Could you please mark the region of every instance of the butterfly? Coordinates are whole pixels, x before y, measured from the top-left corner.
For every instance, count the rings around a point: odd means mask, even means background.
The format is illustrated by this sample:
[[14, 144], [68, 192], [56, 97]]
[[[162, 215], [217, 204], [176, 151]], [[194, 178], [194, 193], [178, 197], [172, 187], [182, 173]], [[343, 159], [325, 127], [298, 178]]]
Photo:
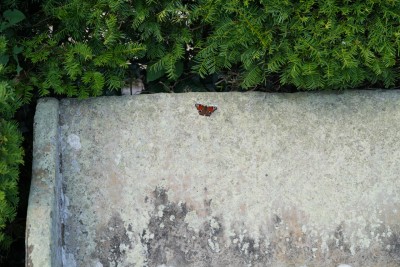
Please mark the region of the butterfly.
[[217, 110], [217, 107], [215, 106], [208, 106], [200, 104], [195, 104], [195, 106], [197, 109], [199, 113], [199, 115], [204, 116], [211, 116], [212, 113]]

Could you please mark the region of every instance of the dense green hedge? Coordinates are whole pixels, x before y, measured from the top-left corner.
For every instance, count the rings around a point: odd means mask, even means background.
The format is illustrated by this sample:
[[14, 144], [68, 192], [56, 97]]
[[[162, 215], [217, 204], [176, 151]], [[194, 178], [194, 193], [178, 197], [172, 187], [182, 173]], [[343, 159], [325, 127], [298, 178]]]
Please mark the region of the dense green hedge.
[[204, 0], [194, 11], [202, 22], [211, 24], [210, 35], [198, 45], [199, 51], [195, 58], [197, 63], [194, 69], [203, 76], [235, 66], [239, 74], [240, 86], [250, 88], [264, 83], [272, 76], [277, 75], [281, 84], [291, 84], [301, 89], [313, 90], [318, 89], [339, 89], [350, 88], [366, 84], [370, 85], [378, 83], [386, 87], [392, 87], [399, 84], [400, 12], [400, 1], [379, 1], [375, 0], [359, 1], [317, 1], [313, 0], [297, 1], [266, 0], [258, 1], [218, 1]]
[[119, 89], [127, 78], [134, 79], [145, 76], [149, 87], [162, 84], [173, 90], [183, 81], [195, 87], [201, 79], [213, 76], [213, 86], [250, 89], [260, 88], [274, 82], [277, 87], [291, 85], [308, 90], [341, 89], [368, 86], [394, 87], [399, 85], [400, 2], [371, 0], [365, 1], [317, 1], [313, 0], [297, 1], [266, 0], [258, 1], [218, 0], [185, 1], [149, 0], [121, 1], [113, 0], [74, 0], [65, 2], [44, 0], [41, 14], [44, 19], [33, 24], [31, 35], [24, 43], [27, 68], [33, 67], [34, 71], [28, 73], [23, 82], [25, 88], [37, 88], [42, 96], [52, 92], [83, 97], [102, 94], [104, 88]]
[[[13, 114], [20, 103], [9, 84], [4, 80], [0, 80], [0, 250], [7, 250], [13, 241], [11, 236], [5, 233], [6, 225], [14, 220], [16, 213], [19, 198], [18, 197], [18, 186], [19, 164], [23, 163], [23, 156], [24, 152], [21, 146], [22, 142], [22, 136], [15, 121], [11, 120]], [[1, 259], [2, 253], [0, 253], [0, 263]]]
[[12, 242], [12, 238], [4, 232], [4, 230], [8, 223], [12, 222], [16, 215], [16, 211], [18, 203], [18, 184], [19, 166], [23, 161], [23, 151], [21, 147], [22, 137], [15, 122], [5, 120], [0, 117], [0, 249], [8, 249]]
[[[20, 12], [16, 10], [7, 10], [2, 13], [0, 28], [0, 251], [6, 251], [10, 246], [13, 241], [12, 237], [6, 233], [5, 229], [8, 224], [14, 220], [19, 199], [18, 194], [18, 186], [19, 164], [23, 163], [23, 158], [24, 152], [21, 146], [22, 142], [22, 136], [15, 121], [12, 120], [13, 116], [17, 109], [21, 106], [22, 102], [12, 85], [13, 81], [9, 79], [22, 69], [19, 65], [18, 54], [22, 52], [22, 47], [17, 46], [15, 42], [16, 40], [13, 28], [16, 24], [24, 19], [24, 15]], [[2, 253], [0, 253], [0, 263], [2, 260]], [[18, 67], [18, 70], [13, 68]]]
[[149, 0], [122, 1], [112, 0], [84, 0], [56, 1], [42, 1], [42, 7], [26, 21], [30, 27], [23, 42], [25, 62], [23, 74], [16, 89], [24, 96], [30, 96], [32, 90], [38, 90], [41, 96], [54, 93], [83, 97], [102, 94], [105, 89], [119, 89], [129, 80], [141, 78], [146, 82], [147, 88], [154, 89], [161, 85], [168, 90], [181, 90], [183, 86], [192, 90], [245, 89], [263, 88], [272, 84], [276, 87], [292, 86], [307, 90], [340, 89], [359, 87], [384, 87], [389, 88], [399, 86], [400, 2], [371, 0], [365, 1], [292, 1], [270, 0], [266, 1], [210, 0], [191, 1]]
[[212, 91], [270, 89], [283, 90], [287, 87], [308, 90], [341, 89], [363, 87], [399, 87], [400, 60], [400, 0], [306, 0], [302, 1], [286, 0], [123, 0], [42, 0], [28, 1], [6, 0], [1, 4], [0, 39], [0, 112], [2, 117], [0, 127], [0, 245], [5, 222], [13, 218], [16, 202], [16, 165], [21, 162], [20, 135], [11, 119], [14, 112], [21, 104], [29, 102], [33, 96], [60, 95], [72, 97], [82, 97], [102, 95], [108, 90], [118, 90], [137, 79], [142, 79], [148, 91]]

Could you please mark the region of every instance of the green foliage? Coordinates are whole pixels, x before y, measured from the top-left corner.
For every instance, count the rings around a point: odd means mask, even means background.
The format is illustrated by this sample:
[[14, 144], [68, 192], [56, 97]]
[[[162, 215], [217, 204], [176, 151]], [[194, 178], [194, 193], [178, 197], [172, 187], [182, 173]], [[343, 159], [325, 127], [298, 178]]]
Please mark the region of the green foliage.
[[[101, 95], [106, 90], [119, 90], [126, 81], [139, 78], [147, 82], [147, 87], [156, 87], [160, 84], [177, 87], [189, 81], [213, 82], [213, 89], [222, 87], [250, 89], [259, 88], [278, 81], [279, 86], [295, 86], [299, 89], [313, 90], [320, 89], [339, 89], [359, 87], [364, 85], [394, 87], [399, 85], [399, 60], [400, 34], [398, 25], [400, 6], [399, 1], [323, 1], [307, 0], [303, 1], [205, 0], [139, 0], [135, 1], [105, 0], [78, 0], [66, 1], [42, 0], [39, 5], [19, 4], [30, 16], [26, 19], [21, 12], [14, 8], [4, 12], [1, 24], [1, 29], [14, 29], [10, 26], [23, 21], [28, 29], [18, 41], [7, 44], [8, 53], [0, 55], [0, 63], [5, 64], [12, 59], [12, 64], [6, 65], [20, 75], [13, 85], [17, 94], [25, 101], [31, 97], [34, 88], [40, 96], [52, 94], [83, 97]], [[19, 62], [22, 54], [25, 62]], [[32, 14], [33, 5], [36, 9]]]
[[76, 0], [65, 2], [47, 0], [43, 1], [42, 10], [46, 19], [41, 19], [38, 23], [30, 22], [35, 26], [32, 30], [35, 34], [30, 35], [23, 41], [24, 49], [23, 54], [27, 60], [25, 69], [33, 69], [16, 88], [27, 86], [37, 88], [40, 97], [51, 93], [82, 97], [101, 95], [106, 89], [119, 90], [127, 79], [146, 78], [148, 82], [157, 82], [162, 80], [166, 83], [173, 83], [184, 75], [193, 76], [190, 69], [193, 53], [186, 48], [193, 46], [193, 38], [199, 38], [202, 31], [191, 29], [190, 12], [190, 2], [165, 0], [159, 1], [140, 0], [136, 1], [96, 0]]
[[25, 17], [20, 10], [5, 10], [0, 20], [0, 249], [7, 250], [13, 241], [12, 237], [6, 234], [5, 230], [7, 225], [15, 219], [18, 202], [18, 186], [19, 164], [23, 164], [22, 136], [17, 127], [17, 124], [11, 120], [15, 112], [22, 104], [23, 100], [13, 87], [13, 82], [10, 78], [20, 73], [22, 69], [19, 62], [19, 57], [23, 48], [17, 44], [16, 36], [14, 28], [16, 24], [22, 21]]
[[[33, 23], [34, 27], [21, 46], [16, 46], [16, 56], [24, 47], [23, 54], [27, 60], [25, 69], [35, 69], [25, 77], [21, 84], [25, 88], [37, 88], [40, 96], [52, 93], [81, 97], [101, 95], [105, 89], [118, 90], [127, 79], [145, 78], [150, 87], [157, 83], [172, 84], [188, 79], [194, 81], [200, 77], [203, 82], [214, 74], [217, 78], [215, 83], [235, 89], [250, 89], [264, 86], [272, 81], [279, 81], [280, 86], [293, 85], [300, 89], [312, 90], [321, 89], [340, 89], [371, 85], [390, 87], [399, 86], [398, 61], [399, 57], [400, 35], [398, 28], [400, 5], [399, 1], [317, 1], [313, 0], [297, 1], [273, 1], [203, 0], [199, 1], [141, 0], [136, 1], [98, 0], [74, 0], [66, 2], [51, 0], [45, 0], [42, 4], [43, 19]], [[22, 92], [21, 86], [16, 86], [17, 92]]]
[[44, 96], [51, 93], [82, 97], [102, 95], [104, 89], [120, 89], [131, 62], [143, 57], [145, 50], [145, 46], [133, 40], [137, 38], [128, 38], [126, 28], [130, 21], [129, 17], [134, 13], [127, 3], [120, 1], [71, 1], [64, 3], [57, 1], [44, 1], [42, 11], [48, 19], [37, 22], [35, 31], [40, 33], [29, 37], [24, 41], [26, 64], [35, 68], [21, 85], [28, 84], [38, 89], [39, 95]]
[[25, 15], [20, 11], [15, 9], [12, 10], [8, 9], [3, 12], [3, 16], [0, 25], [0, 32], [4, 32], [5, 30], [14, 26], [20, 22], [25, 19]]
[[400, 1], [318, 1], [312, 0], [300, 1], [241, 1], [203, 0], [197, 5], [192, 13], [204, 23], [211, 24], [212, 30], [207, 39], [197, 43], [196, 65], [192, 68], [203, 77], [213, 73], [217, 73], [227, 68], [236, 70], [240, 77], [242, 88], [251, 88], [261, 84], [277, 75], [282, 85], [294, 85], [300, 89], [314, 90], [319, 89], [341, 89], [355, 87], [364, 84], [381, 84], [386, 87], [392, 87], [399, 84], [399, 61], [400, 33], [398, 23], [400, 16]]
[[24, 153], [21, 147], [22, 137], [17, 127], [16, 123], [0, 118], [0, 249], [7, 249], [10, 245], [12, 241], [11, 237], [4, 232], [5, 226], [15, 218], [18, 201], [18, 186], [19, 164], [23, 164], [23, 155]]
[[[21, 101], [17, 96], [15, 92], [11, 86], [6, 82], [8, 81], [0, 80], [0, 117], [5, 118], [12, 118], [13, 115], [16, 110], [20, 107], [21, 103]], [[0, 65], [0, 73], [1, 71], [2, 65]]]
[[[15, 65], [15, 69], [18, 75], [22, 70], [18, 58], [23, 50], [23, 48], [15, 43], [16, 38], [15, 33], [14, 27], [20, 22], [24, 20], [25, 18], [24, 14], [20, 11], [15, 9], [8, 9], [3, 12], [3, 16], [0, 19], [0, 64], [5, 66], [9, 63], [10, 55], [11, 55], [14, 61]], [[7, 40], [11, 41], [10, 42], [10, 48], [7, 48]]]

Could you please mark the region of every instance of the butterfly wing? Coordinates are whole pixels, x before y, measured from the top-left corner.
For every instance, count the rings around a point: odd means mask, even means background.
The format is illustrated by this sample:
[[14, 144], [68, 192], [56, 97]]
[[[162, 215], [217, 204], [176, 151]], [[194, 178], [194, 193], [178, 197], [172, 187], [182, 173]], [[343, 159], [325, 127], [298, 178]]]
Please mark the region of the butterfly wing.
[[215, 106], [208, 106], [200, 104], [195, 104], [195, 106], [197, 109], [199, 113], [199, 115], [204, 116], [211, 116], [212, 113], [216, 110], [217, 110], [217, 107]]
[[217, 107], [215, 106], [206, 106], [206, 111], [204, 115], [207, 116], [211, 116], [212, 113], [217, 110]]
[[199, 113], [199, 115], [200, 115], [204, 116], [207, 109], [205, 108], [207, 107], [201, 104], [195, 104], [195, 106], [197, 109]]

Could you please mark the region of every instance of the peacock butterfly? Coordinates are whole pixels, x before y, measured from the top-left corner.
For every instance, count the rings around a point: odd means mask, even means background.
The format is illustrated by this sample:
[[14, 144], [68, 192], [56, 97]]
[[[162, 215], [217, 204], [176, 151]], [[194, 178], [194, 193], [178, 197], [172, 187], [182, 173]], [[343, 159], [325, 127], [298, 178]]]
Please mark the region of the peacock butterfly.
[[195, 104], [195, 106], [197, 109], [199, 113], [199, 115], [204, 116], [211, 116], [212, 113], [217, 110], [217, 107], [215, 106], [208, 106], [200, 104]]

